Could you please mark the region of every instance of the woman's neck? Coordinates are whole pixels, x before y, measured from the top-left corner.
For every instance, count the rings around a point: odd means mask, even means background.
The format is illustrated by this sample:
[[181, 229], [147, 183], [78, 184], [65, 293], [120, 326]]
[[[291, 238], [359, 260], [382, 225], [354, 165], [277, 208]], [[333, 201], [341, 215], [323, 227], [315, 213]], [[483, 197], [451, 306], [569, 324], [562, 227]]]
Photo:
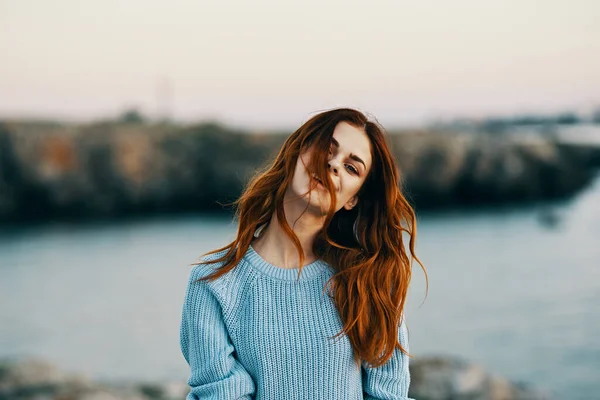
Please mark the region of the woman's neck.
[[[270, 221], [266, 227], [262, 230], [258, 238], [255, 238], [252, 243], [252, 247], [260, 256], [270, 263], [281, 268], [299, 268], [299, 257], [298, 252], [292, 241], [287, 235], [279, 224], [276, 213], [273, 213]], [[313, 244], [317, 234], [322, 228], [325, 217], [318, 217], [308, 212], [305, 212], [305, 205], [284, 202], [284, 213], [288, 224], [298, 238], [302, 247], [304, 254], [304, 266], [317, 260], [312, 250]]]

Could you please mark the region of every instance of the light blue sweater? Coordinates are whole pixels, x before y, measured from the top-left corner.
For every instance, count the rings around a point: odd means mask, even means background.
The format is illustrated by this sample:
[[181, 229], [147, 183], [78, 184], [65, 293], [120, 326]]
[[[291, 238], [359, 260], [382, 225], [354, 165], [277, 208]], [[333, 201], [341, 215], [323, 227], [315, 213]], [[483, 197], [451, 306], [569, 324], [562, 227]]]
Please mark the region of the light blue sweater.
[[[407, 400], [410, 381], [409, 358], [396, 348], [392, 357], [385, 365], [375, 368], [357, 367], [352, 358], [353, 350], [346, 335], [328, 340], [342, 329], [342, 322], [331, 298], [322, 291], [328, 278], [332, 277], [333, 269], [321, 259], [303, 267], [298, 281], [298, 269], [284, 269], [268, 263], [251, 246], [235, 268], [213, 282], [192, 282], [216, 268], [220, 264], [200, 264], [192, 269], [183, 306], [180, 336], [181, 350], [191, 369], [188, 385], [192, 388], [186, 399], [208, 399], [305, 400], [310, 399], [331, 400], [376, 399]], [[398, 338], [403, 347], [408, 350], [407, 326], [402, 322], [398, 331]], [[216, 258], [223, 253], [206, 256], [204, 261]]]

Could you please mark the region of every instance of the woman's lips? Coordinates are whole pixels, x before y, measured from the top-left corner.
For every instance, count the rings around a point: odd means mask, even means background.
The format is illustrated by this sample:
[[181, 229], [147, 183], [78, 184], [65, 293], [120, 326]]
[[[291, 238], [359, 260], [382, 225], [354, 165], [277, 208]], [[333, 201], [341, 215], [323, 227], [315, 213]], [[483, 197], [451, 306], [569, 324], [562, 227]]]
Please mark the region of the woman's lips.
[[326, 190], [326, 189], [323, 184], [322, 181], [313, 174], [311, 177], [312, 179], [313, 180], [317, 182], [317, 187], [321, 189]]
[[311, 177], [313, 180], [318, 181], [316, 182], [322, 185], [322, 181], [314, 174], [312, 174]]

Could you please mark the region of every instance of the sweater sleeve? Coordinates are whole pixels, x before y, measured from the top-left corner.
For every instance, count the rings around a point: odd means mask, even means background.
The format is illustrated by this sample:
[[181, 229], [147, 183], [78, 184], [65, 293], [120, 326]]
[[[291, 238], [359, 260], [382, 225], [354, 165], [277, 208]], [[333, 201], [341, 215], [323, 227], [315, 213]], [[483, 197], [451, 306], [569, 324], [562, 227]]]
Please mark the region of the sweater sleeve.
[[193, 282], [201, 276], [197, 273], [202, 265], [194, 267], [191, 272], [183, 305], [180, 335], [180, 345], [183, 355], [190, 367], [191, 371], [188, 381], [191, 390], [187, 396], [186, 400], [205, 399], [252, 399], [255, 392], [255, 384], [251, 377], [236, 357], [235, 349], [232, 343], [225, 323], [221, 305], [214, 293], [206, 282]]
[[[363, 361], [362, 375], [364, 399], [369, 400], [415, 400], [408, 397], [408, 393], [410, 384], [409, 357], [403, 353], [399, 348], [396, 348], [387, 363], [377, 368], [368, 368]], [[404, 318], [398, 330], [398, 339], [403, 348], [408, 352], [409, 351], [408, 340], [408, 333]]]

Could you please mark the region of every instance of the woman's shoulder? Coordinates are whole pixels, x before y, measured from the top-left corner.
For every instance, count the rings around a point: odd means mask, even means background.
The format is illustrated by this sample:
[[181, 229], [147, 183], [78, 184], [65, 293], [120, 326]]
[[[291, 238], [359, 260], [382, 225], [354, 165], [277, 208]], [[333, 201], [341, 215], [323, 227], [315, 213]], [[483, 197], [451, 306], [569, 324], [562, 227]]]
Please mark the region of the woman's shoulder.
[[205, 254], [199, 257], [198, 261], [194, 265], [192, 272], [193, 274], [199, 277], [203, 277], [208, 275], [212, 272], [223, 266], [226, 262], [224, 261], [211, 262], [221, 258], [226, 255], [227, 249], [216, 252], [217, 253]]
[[[248, 273], [247, 269], [243, 267], [243, 263], [239, 263], [230, 270], [219, 276], [215, 279], [197, 280], [200, 278], [206, 277], [226, 264], [225, 260], [218, 261], [214, 263], [207, 262], [212, 261], [222, 258], [227, 253], [227, 249], [215, 253], [203, 255], [191, 271], [190, 284], [204, 285], [203, 289], [213, 294], [218, 300], [225, 313], [233, 320], [233, 316], [248, 289], [251, 287], [254, 280], [254, 276]], [[197, 290], [202, 289], [198, 286]]]
[[[227, 249], [224, 249], [217, 252], [201, 256], [199, 260], [192, 269], [191, 274], [191, 279], [195, 280], [206, 277], [214, 272], [218, 270], [226, 264], [226, 260], [221, 260], [227, 253]], [[217, 289], [221, 292], [235, 290], [237, 287], [242, 286], [248, 280], [246, 274], [241, 269], [239, 263], [228, 271], [215, 279], [202, 281], [208, 285]], [[215, 262], [211, 262], [211, 261], [220, 260]]]

